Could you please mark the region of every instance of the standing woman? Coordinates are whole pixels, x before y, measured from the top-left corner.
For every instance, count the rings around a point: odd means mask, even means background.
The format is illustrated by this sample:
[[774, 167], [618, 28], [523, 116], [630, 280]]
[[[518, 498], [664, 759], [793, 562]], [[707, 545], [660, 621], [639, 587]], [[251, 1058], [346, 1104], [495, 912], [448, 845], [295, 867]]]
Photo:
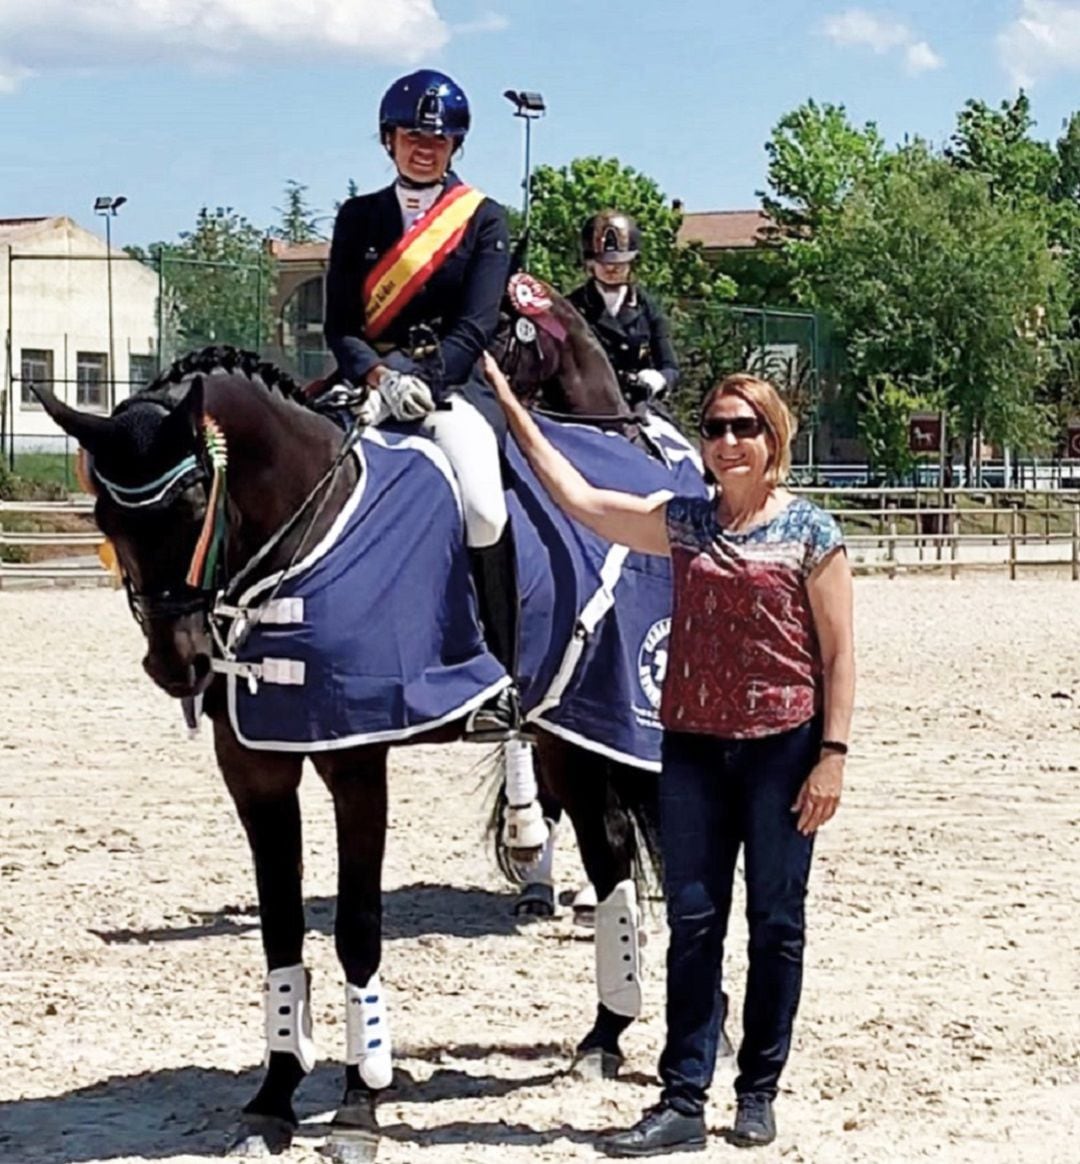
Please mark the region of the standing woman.
[[839, 528], [830, 514], [781, 486], [789, 465], [793, 421], [774, 387], [749, 375], [728, 376], [707, 393], [699, 413], [704, 462], [718, 484], [716, 499], [643, 497], [592, 487], [542, 435], [489, 358], [484, 366], [523, 451], [551, 494], [567, 513], [610, 541], [673, 559], [674, 595], [671, 640], [661, 710], [664, 734], [660, 783], [661, 839], [670, 940], [667, 963], [667, 1039], [660, 1063], [662, 1098], [633, 1128], [607, 1136], [599, 1146], [610, 1155], [631, 1157], [705, 1148], [704, 1108], [715, 1065], [720, 1020], [718, 984], [738, 850], [744, 848], [749, 956], [732, 1141], [744, 1146], [769, 1144], [776, 1136], [772, 1106], [788, 1053], [801, 989], [805, 899], [815, 832], [837, 811], [855, 693], [851, 576]]
[[[349, 199], [341, 206], [335, 223], [326, 288], [325, 336], [343, 379], [372, 389], [360, 413], [365, 422], [376, 425], [387, 419], [415, 423], [447, 455], [461, 487], [467, 538], [487, 645], [513, 678], [516, 660], [518, 602], [516, 576], [495, 433], [477, 405], [491, 398], [477, 362], [495, 334], [510, 267], [507, 220], [503, 207], [461, 181], [450, 167], [470, 128], [470, 108], [464, 91], [445, 73], [423, 69], [394, 81], [383, 97], [379, 112], [379, 136], [398, 173], [394, 182], [380, 191]], [[517, 696], [511, 687], [474, 712], [467, 730], [474, 739], [504, 739], [518, 726]]]

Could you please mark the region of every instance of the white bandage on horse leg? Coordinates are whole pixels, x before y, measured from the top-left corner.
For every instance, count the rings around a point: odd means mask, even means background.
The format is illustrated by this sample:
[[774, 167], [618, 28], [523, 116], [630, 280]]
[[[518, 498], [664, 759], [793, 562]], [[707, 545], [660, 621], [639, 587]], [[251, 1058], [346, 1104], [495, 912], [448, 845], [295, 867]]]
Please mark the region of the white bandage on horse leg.
[[507, 858], [514, 877], [521, 884], [540, 884], [554, 887], [553, 865], [554, 861], [557, 824], [549, 819], [545, 822], [548, 829], [548, 836], [541, 849], [537, 861], [529, 863], [516, 860], [511, 856]]
[[508, 805], [504, 819], [503, 844], [511, 850], [539, 850], [548, 839], [549, 830], [538, 801], [538, 790], [533, 761], [533, 751], [531, 745], [519, 739], [513, 739], [503, 744], [503, 757], [505, 776], [505, 793]]
[[640, 964], [639, 912], [633, 880], [625, 880], [617, 885], [608, 897], [598, 904], [595, 911], [595, 948], [597, 988], [600, 1002], [613, 1013], [633, 1018], [640, 1014], [642, 1005], [642, 980]]
[[296, 1058], [305, 1073], [311, 1072], [316, 1060], [316, 1051], [312, 1036], [312, 1026], [310, 1006], [310, 976], [302, 964], [269, 971], [264, 984], [264, 1001], [267, 1063], [272, 1052], [290, 1053]]
[[362, 1080], [370, 1089], [377, 1090], [390, 1086], [393, 1076], [391, 1039], [384, 993], [377, 972], [363, 988], [346, 983], [346, 1065], [357, 1065]]
[[508, 805], [513, 808], [527, 806], [538, 798], [538, 787], [533, 762], [533, 750], [530, 744], [519, 739], [512, 739], [503, 744], [503, 757], [505, 772], [505, 791]]

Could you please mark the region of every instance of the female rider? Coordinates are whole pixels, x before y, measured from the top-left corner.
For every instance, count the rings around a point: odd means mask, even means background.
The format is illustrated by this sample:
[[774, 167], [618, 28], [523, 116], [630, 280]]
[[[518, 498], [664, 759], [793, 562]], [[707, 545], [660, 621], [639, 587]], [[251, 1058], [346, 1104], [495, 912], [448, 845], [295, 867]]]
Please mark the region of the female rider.
[[[477, 361], [494, 336], [510, 266], [507, 220], [502, 206], [463, 183], [450, 168], [471, 124], [468, 101], [462, 89], [444, 73], [423, 69], [395, 81], [383, 97], [379, 113], [379, 136], [397, 171], [395, 182], [381, 190], [349, 199], [341, 206], [335, 222], [326, 289], [325, 336], [344, 380], [371, 389], [360, 416], [373, 425], [388, 419], [414, 423], [446, 453], [460, 485], [481, 621], [489, 648], [513, 678], [517, 643], [517, 584], [495, 432], [478, 407], [491, 398]], [[518, 725], [517, 693], [510, 687], [473, 713], [466, 730], [473, 739], [505, 739]]]

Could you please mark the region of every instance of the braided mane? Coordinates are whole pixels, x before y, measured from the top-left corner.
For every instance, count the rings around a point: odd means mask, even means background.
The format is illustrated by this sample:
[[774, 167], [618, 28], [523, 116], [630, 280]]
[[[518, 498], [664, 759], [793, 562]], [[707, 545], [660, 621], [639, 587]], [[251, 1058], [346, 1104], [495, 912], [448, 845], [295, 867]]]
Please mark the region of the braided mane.
[[264, 360], [256, 353], [226, 345], [216, 345], [188, 353], [175, 361], [136, 395], [159, 394], [161, 390], [198, 374], [207, 374], [220, 370], [232, 373], [239, 373], [254, 381], [260, 381], [269, 389], [286, 398], [303, 403], [305, 399], [302, 389], [292, 377], [274, 364]]

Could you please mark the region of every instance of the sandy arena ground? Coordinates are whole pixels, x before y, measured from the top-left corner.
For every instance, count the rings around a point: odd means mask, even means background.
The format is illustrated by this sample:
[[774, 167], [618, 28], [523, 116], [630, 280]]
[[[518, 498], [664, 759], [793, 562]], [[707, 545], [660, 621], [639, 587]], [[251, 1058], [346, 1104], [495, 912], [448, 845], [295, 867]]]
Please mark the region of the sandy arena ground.
[[[1080, 1162], [1080, 585], [1052, 579], [969, 578], [858, 582], [859, 708], [846, 803], [820, 840], [811, 894], [806, 990], [778, 1110], [779, 1141], [751, 1158], [767, 1162]], [[176, 707], [141, 676], [139, 636], [116, 592], [0, 592], [0, 1159], [6, 1163], [201, 1160], [219, 1154], [236, 1109], [253, 1093], [261, 1054], [261, 956], [248, 851], [212, 761], [208, 738], [185, 741]], [[582, 1085], [560, 1074], [593, 1012], [592, 947], [567, 918], [518, 926], [509, 917], [510, 898], [482, 842], [482, 805], [470, 747], [399, 751], [394, 765], [383, 977], [391, 992], [400, 1084], [384, 1100], [382, 1162], [591, 1161], [596, 1130], [630, 1122], [655, 1097], [654, 1069], [662, 1035], [663, 924], [651, 918], [646, 1015], [626, 1037], [627, 1073], [619, 1082]], [[310, 934], [307, 947], [322, 1062], [297, 1095], [304, 1124], [290, 1159], [314, 1163], [340, 1086], [341, 980], [332, 945], [334, 847], [328, 798], [315, 778], [304, 789]], [[737, 1005], [744, 972], [745, 926], [736, 914], [726, 970]], [[709, 1120], [716, 1133], [731, 1123], [730, 1066], [720, 1067]], [[561, 885], [575, 886], [579, 868], [567, 835], [561, 836]], [[446, 818], [428, 847], [415, 817], [436, 805]], [[716, 1134], [704, 1159], [745, 1159]]]

